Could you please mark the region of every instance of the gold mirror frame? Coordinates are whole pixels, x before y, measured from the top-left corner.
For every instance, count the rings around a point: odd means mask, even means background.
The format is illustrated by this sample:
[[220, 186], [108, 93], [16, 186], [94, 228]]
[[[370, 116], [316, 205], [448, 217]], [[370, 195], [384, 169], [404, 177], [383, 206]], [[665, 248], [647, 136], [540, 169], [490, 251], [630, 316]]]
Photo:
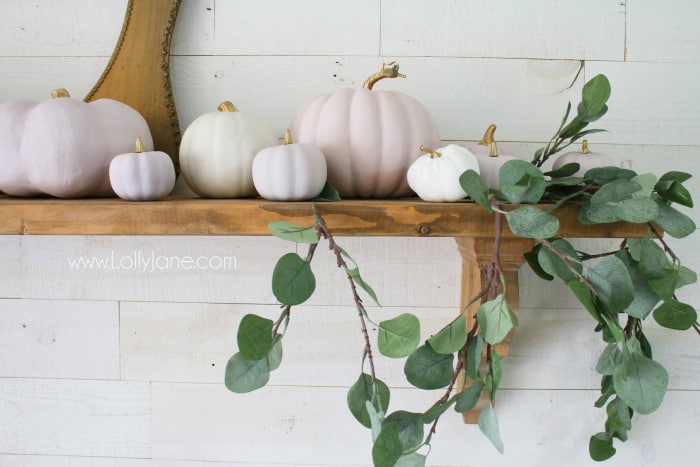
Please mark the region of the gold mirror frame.
[[92, 89], [83, 100], [88, 102], [101, 98], [109, 98], [124, 102], [140, 112], [148, 123], [153, 138], [155, 149], [167, 153], [172, 159], [179, 174], [178, 153], [181, 134], [170, 81], [170, 45], [178, 11], [181, 0], [128, 0], [123, 25], [116, 45], [110, 60], [102, 74]]

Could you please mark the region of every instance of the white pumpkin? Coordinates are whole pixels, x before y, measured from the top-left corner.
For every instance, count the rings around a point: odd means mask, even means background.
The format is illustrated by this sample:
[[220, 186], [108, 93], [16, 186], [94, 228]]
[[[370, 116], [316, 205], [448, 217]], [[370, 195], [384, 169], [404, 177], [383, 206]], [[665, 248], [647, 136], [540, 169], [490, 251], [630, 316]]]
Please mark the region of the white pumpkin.
[[508, 161], [517, 159], [515, 156], [500, 155], [495, 141], [490, 142], [490, 151], [488, 155], [481, 154], [477, 154], [476, 157], [479, 165], [481, 177], [487, 189], [496, 189], [500, 186], [499, 172], [501, 167]]
[[115, 193], [122, 199], [133, 201], [140, 201], [155, 200], [168, 195], [172, 190], [175, 184], [176, 175], [172, 160], [166, 153], [159, 151], [144, 151], [141, 137], [136, 140], [135, 152], [120, 154], [111, 161], [109, 169], [110, 183]]
[[200, 196], [214, 198], [231, 198], [254, 197], [256, 193], [252, 177], [252, 165], [254, 157], [261, 149], [278, 144], [278, 140], [269, 124], [258, 116], [240, 112], [229, 102], [225, 102], [218, 106], [219, 111], [201, 115], [190, 124], [184, 133], [180, 146], [179, 159], [181, 172], [189, 187]]
[[609, 166], [613, 166], [614, 162], [612, 158], [605, 153], [591, 152], [589, 149], [587, 140], [583, 140], [580, 152], [570, 152], [560, 155], [554, 162], [552, 166], [552, 170], [556, 170], [570, 163], [577, 163], [580, 165], [580, 169], [571, 176], [579, 177], [583, 177], [588, 170], [595, 168]]
[[408, 184], [422, 200], [434, 202], [450, 202], [462, 199], [467, 196], [460, 184], [459, 179], [463, 172], [471, 169], [479, 174], [479, 165], [474, 155], [467, 149], [461, 146], [450, 144], [437, 150], [420, 146], [421, 151], [429, 153], [421, 156], [409, 167], [407, 174]]
[[327, 176], [327, 167], [324, 155], [318, 147], [310, 143], [291, 143], [290, 131], [286, 130], [283, 145], [273, 146], [260, 150], [255, 157], [252, 166], [253, 182], [258, 193], [266, 199], [278, 201], [291, 201], [312, 199], [320, 194], [326, 182]]
[[389, 198], [405, 196], [412, 194], [405, 178], [408, 168], [421, 154], [418, 149], [420, 145], [435, 147], [440, 141], [438, 129], [432, 117], [423, 105], [412, 97], [398, 91], [372, 90], [375, 83], [382, 79], [401, 77], [398, 64], [392, 62], [367, 79], [361, 89], [344, 88], [329, 94], [321, 94], [306, 102], [297, 112], [293, 118], [290, 129], [294, 141], [312, 143], [318, 146], [326, 157], [328, 168], [328, 179], [343, 198]]
[[[495, 142], [494, 135], [497, 128], [495, 124], [490, 124], [480, 141], [476, 143], [469, 143], [464, 146], [471, 151], [477, 157], [481, 156], [488, 157], [491, 153], [491, 143]], [[499, 145], [499, 156], [511, 156], [513, 155], [509, 147], [505, 145]]]
[[52, 93], [53, 99], [42, 102], [23, 100], [0, 104], [0, 164], [3, 168], [0, 172], [0, 190], [14, 196], [28, 196], [42, 194], [63, 198], [74, 198], [94, 196], [114, 196], [109, 180], [109, 164], [116, 155], [132, 150], [135, 139], [141, 135], [145, 149], [153, 150], [153, 142], [147, 122], [139, 112], [124, 103], [110, 99], [99, 99], [89, 103], [70, 97], [67, 91], [60, 89]]

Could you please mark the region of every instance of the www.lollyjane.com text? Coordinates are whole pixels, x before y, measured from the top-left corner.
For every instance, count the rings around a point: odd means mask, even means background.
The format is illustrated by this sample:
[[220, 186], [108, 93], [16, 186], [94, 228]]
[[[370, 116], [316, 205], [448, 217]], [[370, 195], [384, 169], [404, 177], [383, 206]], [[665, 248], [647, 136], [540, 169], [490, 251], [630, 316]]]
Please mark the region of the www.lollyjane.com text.
[[146, 273], [158, 271], [170, 271], [207, 270], [212, 271], [237, 270], [237, 258], [232, 256], [170, 256], [158, 255], [154, 252], [144, 252], [136, 249], [131, 255], [118, 255], [113, 252], [105, 256], [93, 256], [67, 257], [68, 267], [73, 270], [125, 270]]

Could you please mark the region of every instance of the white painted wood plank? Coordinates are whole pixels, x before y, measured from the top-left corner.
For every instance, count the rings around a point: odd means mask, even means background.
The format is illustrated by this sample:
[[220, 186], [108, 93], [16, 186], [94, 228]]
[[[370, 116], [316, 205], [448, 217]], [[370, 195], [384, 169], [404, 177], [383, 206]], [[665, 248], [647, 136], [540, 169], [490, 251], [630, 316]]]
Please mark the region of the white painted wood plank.
[[0, 378], [0, 432], [4, 434], [0, 439], [0, 453], [121, 457], [150, 457], [150, 392], [148, 384], [132, 382], [23, 379]]
[[589, 2], [540, 0], [525, 2], [514, 0], [495, 2], [484, 0], [452, 1], [432, 0], [383, 0], [382, 5], [382, 54], [389, 56], [436, 56], [565, 59], [623, 60], [624, 56], [625, 9], [623, 3], [607, 0], [597, 0]]
[[601, 125], [610, 132], [597, 135], [600, 141], [611, 143], [646, 144], [656, 145], [663, 143], [674, 145], [700, 145], [700, 109], [697, 104], [697, 84], [700, 80], [700, 64], [664, 63], [645, 63], [589, 62], [587, 66], [587, 79], [599, 73], [605, 74], [611, 82], [612, 92], [609, 102], [609, 111], [601, 121]]
[[0, 354], [0, 375], [12, 377], [103, 379], [119, 379], [119, 321], [118, 304], [113, 302], [20, 300], [0, 300], [0, 340], [2, 347]]
[[[282, 0], [267, 0], [262, 2], [228, 1], [216, 3], [215, 48], [217, 55], [378, 55], [380, 31], [380, 0], [336, 0], [331, 2], [322, 0], [298, 0], [293, 3]], [[272, 69], [267, 73], [277, 74]]]
[[[242, 463], [198, 461], [185, 461], [150, 459], [118, 458], [66, 456], [48, 456], [0, 454], [0, 464], [4, 467], [44, 467], [48, 466], [55, 467], [245, 467], [252, 464]], [[255, 467], [304, 467], [298, 465], [286, 464], [255, 463]]]
[[[580, 66], [577, 61], [471, 59], [423, 57], [405, 57], [400, 60], [401, 70], [408, 78], [383, 81], [375, 89], [397, 90], [407, 93], [422, 102], [435, 119], [443, 140], [479, 140], [486, 127], [494, 121], [499, 126], [498, 137], [504, 141], [546, 141], [557, 128], [569, 100], [580, 100], [580, 83], [567, 90]], [[360, 87], [365, 79], [379, 69], [382, 61], [392, 61], [387, 57], [278, 57], [173, 57], [171, 65], [174, 94], [183, 130], [201, 113], [212, 112], [222, 100], [232, 100], [241, 111], [258, 114], [268, 121], [280, 136], [289, 125], [298, 108], [307, 100], [322, 92], [331, 92], [343, 87]]]
[[697, 26], [697, 21], [700, 16], [700, 4], [692, 0], [676, 0], [669, 2], [659, 2], [652, 0], [628, 0], [627, 5], [627, 53], [626, 60], [630, 61], [659, 62], [689, 62], [696, 63], [700, 62], [700, 37]]
[[[199, 459], [254, 463], [262, 461], [309, 465], [371, 465], [369, 432], [352, 419], [345, 406], [346, 388], [269, 387], [255, 393], [240, 395], [229, 393], [219, 385], [170, 384], [154, 383], [152, 388], [153, 402], [153, 454], [157, 457], [179, 459]], [[431, 465], [464, 466], [466, 461], [472, 466], [540, 466], [544, 465], [585, 466], [598, 465], [588, 458], [588, 437], [603, 428], [604, 413], [591, 405], [597, 397], [597, 391], [522, 391], [502, 390], [497, 407], [502, 436], [506, 446], [505, 455], [499, 455], [474, 425], [463, 425], [459, 416], [450, 412], [440, 422], [429, 459]], [[635, 417], [630, 440], [619, 448], [615, 465], [689, 465], [686, 454], [694, 448], [697, 423], [700, 415], [698, 391], [677, 391], [668, 394], [661, 409], [655, 414]], [[394, 390], [390, 410], [404, 409], [421, 412], [429, 406], [432, 397], [415, 390]]]
[[[23, 297], [40, 298], [120, 300], [223, 302], [239, 302], [276, 303], [269, 284], [274, 265], [281, 255], [294, 249], [294, 244], [268, 237], [258, 238], [254, 237], [114, 236], [27, 236], [22, 241], [21, 293]], [[193, 258], [194, 263], [186, 263], [185, 257]]]
[[21, 262], [20, 243], [20, 237], [16, 236], [0, 236], [0, 297], [3, 298], [21, 297], [21, 281], [17, 278], [17, 273], [20, 269]]
[[170, 55], [186, 55], [211, 54], [213, 50], [216, 23], [215, 18], [215, 0], [181, 0], [171, 42]]
[[127, 0], [105, 0], [97, 2], [89, 0], [67, 1], [55, 0], [44, 0], [40, 2], [29, 2], [21, 0], [4, 0], [0, 5], [0, 56], [73, 56], [78, 55], [101, 56], [110, 56], [118, 38], [124, 19]]
[[52, 89], [65, 88], [75, 97], [82, 98], [91, 90], [109, 61], [109, 56], [101, 57], [0, 57], [0, 102], [23, 99], [28, 99], [40, 101], [49, 100]]

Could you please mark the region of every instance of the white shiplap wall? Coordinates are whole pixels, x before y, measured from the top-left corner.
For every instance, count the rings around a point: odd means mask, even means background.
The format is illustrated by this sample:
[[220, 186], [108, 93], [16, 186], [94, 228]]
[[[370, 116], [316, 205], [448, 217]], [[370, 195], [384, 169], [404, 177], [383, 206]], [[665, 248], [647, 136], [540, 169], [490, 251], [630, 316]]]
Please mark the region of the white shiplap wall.
[[[361, 339], [345, 285], [328, 255], [318, 255], [319, 290], [309, 304], [299, 308], [285, 343], [286, 359], [265, 390], [243, 396], [230, 394], [222, 385], [224, 364], [235, 349], [235, 328], [247, 312], [277, 316], [268, 280], [275, 260], [291, 246], [270, 238], [155, 237], [0, 237], [0, 466], [143, 467], [370, 465], [369, 434], [350, 419], [344, 397], [358, 370]], [[359, 84], [385, 61], [397, 59], [408, 78], [381, 85], [413, 94], [433, 112], [444, 140], [476, 140], [491, 121], [499, 124], [498, 137], [525, 159], [551, 135], [568, 100], [578, 101], [582, 80], [568, 89], [583, 59], [586, 79], [604, 72], [614, 85], [609, 114], [599, 124], [611, 131], [591, 137], [591, 145], [612, 155], [621, 166], [659, 173], [673, 169], [700, 173], [700, 31], [700, 3], [693, 0], [528, 0], [294, 0], [183, 0], [172, 45], [172, 79], [181, 128], [225, 99], [266, 118], [280, 135], [298, 106], [316, 93]], [[464, 426], [458, 416], [443, 417], [428, 464], [444, 466], [594, 466], [587, 453], [587, 437], [602, 428], [603, 414], [592, 407], [599, 379], [592, 368], [602, 347], [586, 314], [558, 284], [544, 284], [525, 270], [521, 272], [521, 324], [506, 362], [498, 412], [507, 453], [499, 456], [474, 426]], [[75, 96], [86, 95], [107, 62], [120, 28], [126, 0], [1, 0], [0, 5], [0, 102], [20, 98], [44, 99], [54, 87], [68, 87]], [[458, 310], [460, 262], [452, 239], [414, 239], [342, 238], [386, 307], [371, 310], [377, 320], [409, 310], [425, 318], [427, 335]], [[635, 427], [610, 466], [691, 466], [700, 429], [700, 358], [695, 335], [669, 332], [649, 324], [658, 359], [669, 369], [671, 391], [656, 414], [635, 417]], [[67, 256], [132, 256], [135, 251], [164, 255], [236, 256], [237, 268], [225, 271], [84, 271], [69, 268]], [[394, 406], [423, 411], [431, 399], [407, 387], [399, 362], [381, 360], [379, 372], [395, 389]], [[700, 259], [692, 240], [671, 242], [693, 268], [700, 269]], [[700, 291], [696, 285], [685, 290], [682, 298], [698, 303]], [[587, 241], [581, 246], [603, 249], [605, 242]]]

